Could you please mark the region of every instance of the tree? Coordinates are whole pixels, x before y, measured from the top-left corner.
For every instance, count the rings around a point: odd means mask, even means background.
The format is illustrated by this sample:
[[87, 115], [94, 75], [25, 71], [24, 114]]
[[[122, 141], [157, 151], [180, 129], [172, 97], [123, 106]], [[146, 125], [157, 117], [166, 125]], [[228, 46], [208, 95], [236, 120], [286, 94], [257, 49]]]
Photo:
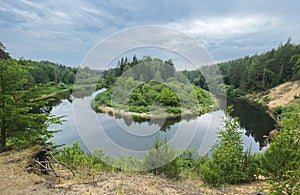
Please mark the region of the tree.
[[53, 123], [58, 123], [60, 122], [59, 118], [51, 116], [49, 113], [43, 113], [39, 108], [46, 105], [47, 102], [42, 100], [38, 96], [38, 90], [40, 90], [39, 86], [32, 87], [25, 90], [24, 87], [27, 83], [28, 66], [24, 66], [22, 62], [14, 59], [4, 60], [0, 59], [0, 114], [1, 142], [1, 150], [5, 150], [8, 140], [12, 143], [16, 144], [19, 143], [28, 143], [40, 139], [46, 140], [50, 138], [55, 131], [49, 131], [48, 126]]
[[[234, 88], [238, 88], [244, 91], [261, 91], [269, 89], [275, 86], [288, 81], [292, 80], [296, 80], [300, 78], [300, 72], [297, 63], [297, 57], [292, 57], [300, 53], [300, 44], [296, 45], [291, 43], [290, 37], [285, 44], [280, 44], [278, 48], [274, 49], [262, 54], [256, 54], [252, 56], [248, 56], [234, 60], [217, 64], [221, 71], [224, 79], [224, 83], [228, 85], [232, 85]], [[212, 69], [215, 66], [211, 66]]]
[[161, 82], [162, 81], [161, 74], [159, 71], [156, 71], [154, 75], [154, 76], [153, 80], [159, 82]]
[[219, 136], [218, 135], [219, 140], [218, 143], [213, 146], [212, 151], [212, 155], [205, 163], [201, 168], [203, 181], [210, 185], [216, 186], [227, 183], [231, 184], [235, 184], [240, 183], [246, 181], [250, 181], [254, 179], [254, 174], [255, 168], [252, 166], [256, 163], [251, 163], [251, 159], [249, 153], [243, 151], [243, 143], [241, 135], [241, 132], [239, 132], [240, 126], [239, 122], [237, 118], [231, 118], [229, 115], [230, 110], [226, 112], [225, 125], [225, 129], [218, 132]]
[[138, 64], [138, 60], [135, 54], [134, 53], [133, 59], [131, 65], [132, 63], [132, 67], [133, 66]]
[[9, 59], [10, 57], [9, 53], [4, 50], [6, 49], [4, 45], [0, 42], [0, 59]]
[[163, 87], [162, 91], [161, 92], [161, 93], [158, 98], [159, 102], [167, 106], [179, 106], [180, 104], [178, 98], [174, 92], [170, 89], [167, 87]]
[[295, 55], [294, 54], [291, 60], [292, 62], [295, 61], [295, 66], [293, 68], [293, 73], [292, 80], [299, 80], [300, 78], [300, 55], [298, 54]]
[[169, 178], [179, 179], [180, 175], [180, 169], [178, 168], [178, 164], [175, 158], [179, 155], [179, 151], [173, 146], [169, 144], [168, 143], [166, 138], [165, 138], [161, 141], [160, 142], [160, 137], [158, 134], [154, 143], [150, 149], [146, 154], [144, 157], [143, 162], [145, 170], [149, 171], [155, 174], [156, 175], [163, 175]]

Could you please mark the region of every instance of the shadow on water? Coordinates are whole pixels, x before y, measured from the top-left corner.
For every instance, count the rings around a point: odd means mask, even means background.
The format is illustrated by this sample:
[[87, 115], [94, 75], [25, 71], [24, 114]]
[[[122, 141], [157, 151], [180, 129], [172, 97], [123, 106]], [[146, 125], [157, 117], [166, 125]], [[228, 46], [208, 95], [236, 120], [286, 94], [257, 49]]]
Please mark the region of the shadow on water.
[[244, 100], [238, 99], [229, 99], [231, 100], [226, 100], [228, 101], [228, 105], [233, 105], [234, 109], [231, 115], [239, 118], [241, 125], [246, 131], [245, 135], [253, 137], [256, 142], [259, 142], [261, 148], [265, 146], [265, 141], [264, 136], [269, 134], [270, 130], [276, 129], [276, 122], [267, 114], [265, 109], [262, 107], [258, 105], [252, 104]]

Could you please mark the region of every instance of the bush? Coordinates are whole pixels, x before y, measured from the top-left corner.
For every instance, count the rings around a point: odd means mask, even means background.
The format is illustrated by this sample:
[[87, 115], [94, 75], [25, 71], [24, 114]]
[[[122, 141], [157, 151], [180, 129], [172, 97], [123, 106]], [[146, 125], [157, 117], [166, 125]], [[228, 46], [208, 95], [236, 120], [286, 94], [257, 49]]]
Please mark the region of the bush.
[[66, 85], [62, 82], [59, 82], [57, 85], [58, 89], [66, 89]]
[[267, 178], [270, 185], [270, 192], [278, 194], [300, 194], [300, 151], [299, 153], [300, 144], [299, 139], [300, 141], [300, 114], [299, 116], [300, 108], [300, 101], [299, 101], [293, 105], [287, 106], [282, 108], [282, 112], [279, 116], [281, 119], [283, 128], [277, 136], [272, 141], [269, 148], [264, 154], [261, 162], [262, 174]]
[[176, 158], [178, 166], [180, 167], [181, 177], [185, 178], [192, 177], [199, 177], [200, 175], [200, 165], [203, 164], [202, 158], [200, 156], [198, 151], [194, 149], [187, 149], [183, 151], [181, 155], [180, 155]]
[[96, 112], [103, 113], [104, 111], [98, 107], [94, 110], [96, 110]]
[[141, 121], [142, 119], [139, 115], [133, 114], [132, 113], [131, 118], [135, 121]]
[[76, 169], [76, 168], [90, 165], [95, 164], [94, 159], [89, 155], [82, 151], [79, 146], [79, 142], [74, 142], [72, 146], [65, 146], [62, 152], [58, 153], [56, 157], [61, 161]]
[[149, 112], [149, 108], [145, 106], [129, 106], [129, 110], [130, 112], [145, 113]]
[[61, 162], [62, 162], [67, 165], [73, 169], [77, 169], [81, 172], [88, 171], [87, 174], [96, 174], [99, 172], [104, 171], [108, 171], [112, 169], [112, 167], [103, 162], [102, 159], [107, 157], [104, 156], [104, 152], [101, 150], [95, 150], [94, 155], [88, 154], [83, 151], [79, 146], [79, 142], [74, 142], [72, 146], [65, 146], [63, 150], [58, 152], [55, 157]]
[[96, 95], [96, 96], [93, 103], [95, 106], [93, 107], [99, 107], [97, 106], [104, 105], [111, 106], [111, 90], [106, 90], [108, 91], [105, 91]]
[[181, 113], [181, 107], [172, 107], [168, 106], [166, 110], [168, 113], [179, 114]]

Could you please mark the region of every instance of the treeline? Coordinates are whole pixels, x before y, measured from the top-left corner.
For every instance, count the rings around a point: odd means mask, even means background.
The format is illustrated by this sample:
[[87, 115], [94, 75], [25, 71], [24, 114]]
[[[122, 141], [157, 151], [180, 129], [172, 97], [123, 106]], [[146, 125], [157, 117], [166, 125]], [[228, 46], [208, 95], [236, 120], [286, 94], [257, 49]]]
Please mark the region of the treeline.
[[64, 65], [59, 64], [47, 61], [43, 61], [35, 62], [37, 61], [25, 60], [27, 61], [22, 61], [24, 62], [30, 66], [31, 66], [31, 68], [29, 72], [33, 79], [30, 79], [33, 81], [37, 84], [43, 83], [54, 82], [58, 84], [59, 83], [63, 83], [67, 85], [72, 84], [93, 84], [97, 83], [98, 80], [101, 73], [101, 71], [95, 70], [93, 70], [88, 67], [82, 67], [84, 68], [76, 67], [68, 67]]
[[[60, 84], [71, 85], [75, 83], [78, 84], [94, 84], [98, 82], [99, 76], [102, 72], [97, 70], [92, 70], [87, 67], [80, 68], [82, 67], [68, 67], [64, 65], [47, 61], [38, 61], [26, 60], [22, 58], [18, 60], [23, 66], [28, 66], [29, 69], [27, 77], [28, 81], [27, 86], [33, 86], [37, 84], [45, 84], [51, 82], [55, 82], [53, 83]], [[0, 41], [0, 59], [5, 59], [3, 60], [11, 59], [11, 57], [7, 51], [5, 51], [5, 47]]]
[[[285, 44], [280, 44], [278, 47], [264, 53], [254, 55], [219, 63], [211, 66], [204, 66], [197, 70], [181, 71], [188, 78], [190, 82], [204, 89], [210, 90], [207, 83], [209, 83], [210, 88], [222, 88], [221, 83], [226, 85], [227, 92], [231, 93], [236, 92], [233, 94], [242, 93], [264, 91], [288, 81], [299, 80], [300, 78], [300, 44], [296, 44], [292, 43], [290, 37]], [[207, 75], [204, 79], [203, 75]]]
[[[116, 68], [111, 68], [107, 70], [103, 71], [103, 76], [99, 81], [99, 88], [104, 87], [108, 88], [115, 83], [116, 80], [125, 72], [136, 65], [139, 65], [139, 69], [135, 69], [134, 76], [134, 80], [141, 80], [145, 82], [149, 82], [154, 76], [159, 74], [159, 78], [163, 81], [167, 81], [170, 77], [174, 77], [174, 73], [176, 72], [174, 64], [172, 60], [170, 59], [164, 61], [164, 60], [157, 58], [153, 58], [150, 56], [145, 56], [141, 59], [138, 59], [135, 54], [130, 62], [127, 57], [123, 57], [119, 60]], [[190, 71], [185, 70], [179, 72], [184, 75], [191, 83], [204, 89], [208, 90], [208, 87], [206, 83], [204, 78], [199, 70], [194, 70]], [[149, 69], [148, 64], [151, 63], [151, 67]]]
[[[107, 70], [103, 71], [102, 76], [103, 76], [99, 81], [99, 88], [105, 87], [108, 88], [114, 84], [117, 80], [123, 73], [130, 74], [132, 75], [135, 80], [141, 80], [145, 82], [148, 82], [153, 78], [156, 73], [157, 75], [160, 80], [165, 81], [169, 78], [174, 76], [175, 68], [173, 63], [171, 59], [167, 60], [164, 61], [158, 58], [153, 58], [150, 56], [145, 56], [141, 59], [137, 59], [136, 55], [134, 55], [132, 60], [130, 61], [127, 57], [123, 58], [123, 57], [119, 60], [116, 68], [111, 68]], [[138, 68], [135, 68], [135, 71], [129, 70], [134, 66], [139, 64]], [[149, 68], [149, 63], [151, 63], [151, 65]]]
[[234, 88], [238, 88], [244, 91], [262, 91], [267, 90], [278, 85], [288, 81], [296, 80], [300, 79], [299, 64], [294, 56], [300, 53], [300, 44], [292, 44], [290, 37], [285, 44], [281, 44], [276, 48], [262, 54], [256, 54], [252, 56], [248, 56], [230, 61], [217, 64], [223, 76], [225, 84], [233, 86]]

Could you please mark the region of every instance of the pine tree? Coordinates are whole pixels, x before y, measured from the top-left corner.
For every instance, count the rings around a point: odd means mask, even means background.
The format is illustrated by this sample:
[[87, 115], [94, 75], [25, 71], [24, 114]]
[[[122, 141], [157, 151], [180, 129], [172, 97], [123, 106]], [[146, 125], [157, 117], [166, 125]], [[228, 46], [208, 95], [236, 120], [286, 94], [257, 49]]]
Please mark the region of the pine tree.
[[27, 79], [28, 71], [28, 66], [24, 66], [22, 62], [14, 59], [4, 60], [0, 58], [0, 117], [1, 139], [1, 150], [5, 150], [8, 140], [12, 143], [28, 143], [39, 139], [43, 139], [45, 140], [50, 138], [54, 132], [47, 130], [48, 126], [53, 123], [60, 123], [59, 118], [54, 117], [47, 113], [41, 112], [39, 108], [47, 104], [47, 102], [40, 99], [38, 91], [40, 90], [39, 86], [35, 86], [27, 89], [25, 87], [28, 81]]
[[6, 49], [4, 45], [0, 42], [0, 59], [9, 59], [10, 57], [9, 53], [4, 50]]
[[138, 60], [135, 54], [134, 54], [132, 62], [132, 66], [137, 65], [138, 64]]
[[250, 181], [254, 179], [254, 173], [256, 169], [254, 166], [256, 164], [251, 162], [252, 159], [249, 153], [243, 150], [243, 141], [241, 135], [239, 122], [237, 118], [233, 118], [229, 116], [231, 109], [229, 109], [226, 114], [224, 130], [218, 131], [219, 137], [218, 135], [219, 140], [216, 145], [213, 146], [212, 151], [212, 155], [205, 163], [201, 168], [202, 175], [203, 181], [212, 186], [216, 186], [227, 183], [231, 184], [235, 184], [247, 181]]

